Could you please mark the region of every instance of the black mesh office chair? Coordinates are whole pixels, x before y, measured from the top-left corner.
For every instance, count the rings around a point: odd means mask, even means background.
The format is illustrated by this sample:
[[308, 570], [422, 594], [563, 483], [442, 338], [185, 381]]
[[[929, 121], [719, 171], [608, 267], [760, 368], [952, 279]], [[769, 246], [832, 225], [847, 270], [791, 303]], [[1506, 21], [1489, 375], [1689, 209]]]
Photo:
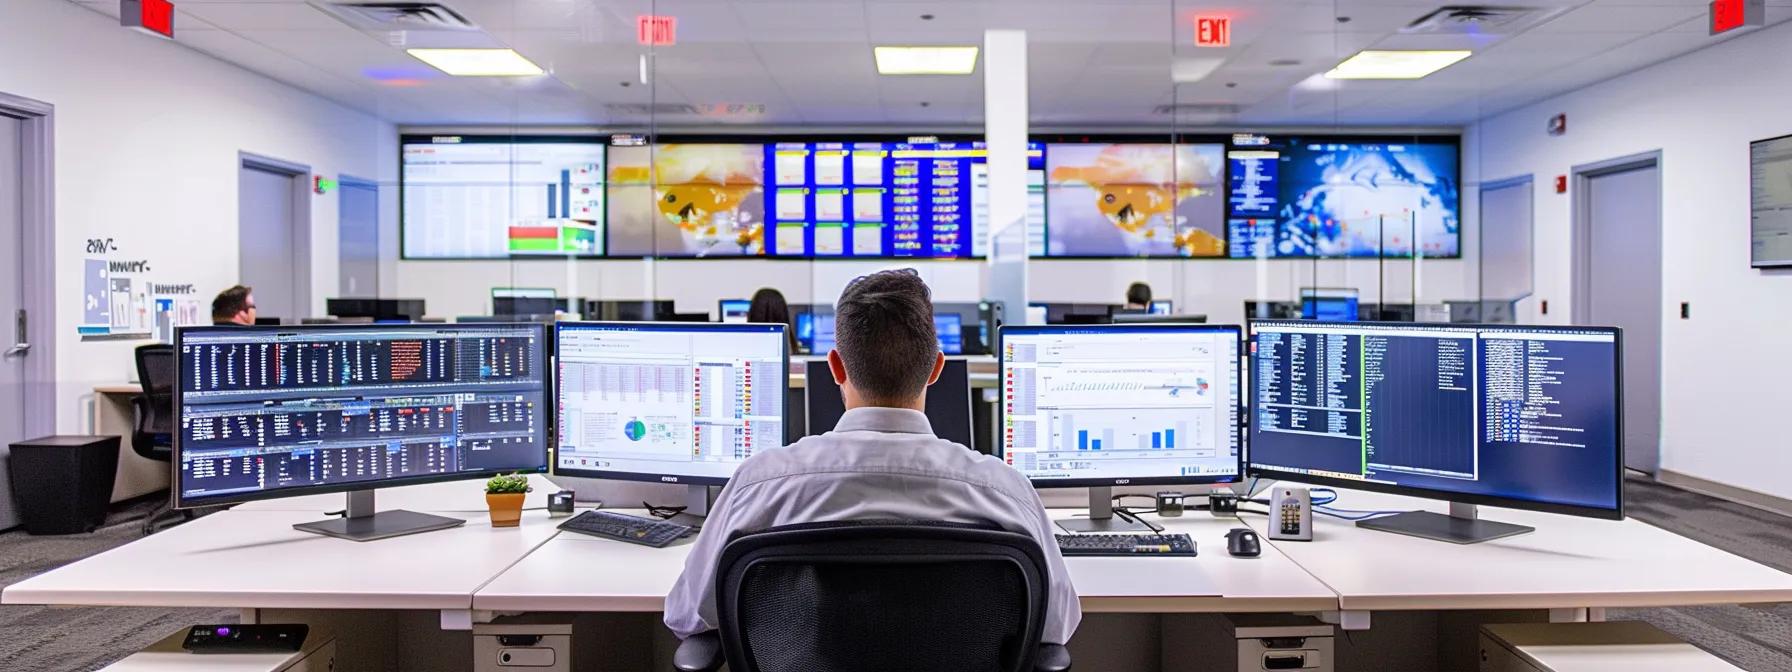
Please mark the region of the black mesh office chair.
[[792, 525], [736, 536], [724, 548], [717, 571], [718, 629], [685, 639], [674, 656], [679, 672], [713, 672], [725, 661], [732, 672], [908, 672], [918, 670], [941, 672], [1060, 672], [1071, 669], [1068, 651], [1061, 645], [1040, 643], [1047, 603], [1047, 567], [1038, 544], [1028, 535], [975, 526], [911, 521], [864, 521]]
[[[171, 463], [173, 439], [176, 424], [173, 403], [176, 368], [173, 346], [166, 344], [151, 344], [137, 347], [134, 357], [143, 394], [133, 398], [134, 420], [131, 442], [132, 448], [138, 455], [148, 459]], [[169, 511], [163, 505], [159, 505], [145, 517], [142, 528], [144, 534], [152, 533]], [[191, 519], [191, 512], [181, 512], [185, 518]]]

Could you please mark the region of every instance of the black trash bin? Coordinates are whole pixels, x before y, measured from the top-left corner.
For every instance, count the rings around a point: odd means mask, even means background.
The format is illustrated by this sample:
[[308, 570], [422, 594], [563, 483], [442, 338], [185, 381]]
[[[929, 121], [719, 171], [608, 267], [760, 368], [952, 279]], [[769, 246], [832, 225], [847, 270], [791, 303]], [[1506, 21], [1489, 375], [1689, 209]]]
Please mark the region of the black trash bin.
[[104, 522], [116, 475], [121, 437], [117, 436], [49, 436], [10, 444], [9, 468], [11, 484], [23, 526], [30, 535], [89, 533]]

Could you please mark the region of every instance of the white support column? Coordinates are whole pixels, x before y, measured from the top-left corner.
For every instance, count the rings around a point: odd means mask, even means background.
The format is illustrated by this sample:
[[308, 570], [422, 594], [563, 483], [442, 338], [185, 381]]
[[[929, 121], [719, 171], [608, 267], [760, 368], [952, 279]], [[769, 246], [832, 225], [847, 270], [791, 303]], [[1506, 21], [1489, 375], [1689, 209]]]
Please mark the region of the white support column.
[[990, 270], [987, 296], [1005, 304], [1007, 320], [1011, 323], [1024, 324], [1027, 297], [1028, 233], [1026, 225], [1028, 205], [1027, 169], [1028, 115], [1028, 73], [1026, 32], [1019, 30], [987, 30], [983, 50], [985, 138], [988, 152], [988, 228], [986, 245]]

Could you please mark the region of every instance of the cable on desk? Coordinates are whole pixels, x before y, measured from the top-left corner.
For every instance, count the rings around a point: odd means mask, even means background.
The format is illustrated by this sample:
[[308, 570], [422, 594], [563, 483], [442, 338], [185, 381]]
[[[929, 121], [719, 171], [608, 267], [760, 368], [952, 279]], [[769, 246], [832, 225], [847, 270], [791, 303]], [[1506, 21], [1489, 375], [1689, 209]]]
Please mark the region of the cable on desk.
[[668, 519], [673, 517], [686, 511], [688, 507], [684, 506], [655, 506], [643, 500], [642, 507], [651, 515], [663, 519]]

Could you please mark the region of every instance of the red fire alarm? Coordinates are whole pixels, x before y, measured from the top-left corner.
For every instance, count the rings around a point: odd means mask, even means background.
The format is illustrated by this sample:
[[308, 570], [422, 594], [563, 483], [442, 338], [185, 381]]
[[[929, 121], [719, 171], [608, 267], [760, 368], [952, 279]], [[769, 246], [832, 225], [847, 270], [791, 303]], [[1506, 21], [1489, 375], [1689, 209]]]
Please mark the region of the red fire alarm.
[[1567, 175], [1558, 175], [1555, 179], [1555, 191], [1559, 194], [1565, 194], [1568, 189]]
[[677, 20], [675, 16], [637, 15], [637, 40], [639, 44], [650, 46], [673, 46], [675, 42]]
[[121, 26], [165, 38], [173, 39], [174, 5], [168, 0], [120, 0], [120, 20]]
[[1230, 43], [1230, 26], [1228, 17], [1210, 16], [1201, 16], [1196, 18], [1196, 45], [1204, 47], [1228, 47]]

